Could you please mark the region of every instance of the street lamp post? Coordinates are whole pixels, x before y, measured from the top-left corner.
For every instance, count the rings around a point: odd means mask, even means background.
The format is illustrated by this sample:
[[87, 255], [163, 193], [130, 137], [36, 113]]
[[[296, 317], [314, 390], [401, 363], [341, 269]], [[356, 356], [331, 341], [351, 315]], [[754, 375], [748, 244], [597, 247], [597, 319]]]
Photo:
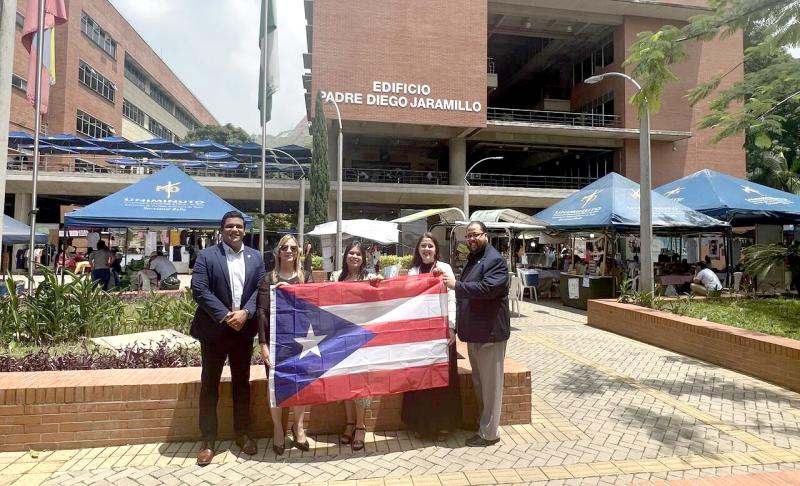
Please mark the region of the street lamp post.
[[332, 103], [336, 109], [339, 126], [337, 164], [337, 211], [336, 238], [336, 255], [334, 258], [335, 270], [341, 270], [342, 242], [342, 214], [343, 180], [343, 134], [341, 114], [337, 103], [333, 98], [329, 98], [326, 102]]
[[470, 216], [469, 209], [469, 189], [470, 185], [468, 181], [468, 176], [473, 169], [481, 163], [488, 160], [501, 160], [504, 158], [501, 156], [496, 156], [492, 157], [487, 157], [480, 160], [473, 164], [466, 172], [464, 178], [464, 187], [463, 210], [465, 219], [468, 221]]
[[[639, 114], [640, 120], [640, 221], [640, 262], [641, 266], [640, 275], [640, 288], [651, 294], [654, 290], [654, 283], [652, 253], [651, 247], [652, 243], [652, 215], [651, 192], [651, 157], [650, 142], [649, 109], [648, 100], [645, 98]], [[609, 72], [603, 74], [592, 76], [583, 81], [588, 84], [595, 84], [610, 76], [622, 77], [634, 84], [638, 91], [642, 91], [639, 83], [631, 77], [623, 73], [615, 72]]]
[[305, 179], [306, 175], [300, 163], [290, 154], [280, 149], [270, 148], [269, 151], [272, 152], [274, 159], [276, 152], [284, 155], [288, 157], [297, 165], [301, 172], [301, 176], [299, 182], [299, 196], [298, 219], [297, 227], [298, 235], [298, 244], [302, 252], [303, 251], [304, 237], [304, 224], [305, 202]]

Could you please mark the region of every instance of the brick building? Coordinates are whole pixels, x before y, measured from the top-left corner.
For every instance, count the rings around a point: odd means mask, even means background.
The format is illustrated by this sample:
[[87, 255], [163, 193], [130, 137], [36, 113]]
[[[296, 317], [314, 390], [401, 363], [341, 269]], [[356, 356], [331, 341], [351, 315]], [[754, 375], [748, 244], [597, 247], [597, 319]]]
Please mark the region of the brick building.
[[[473, 189], [472, 204], [479, 207], [516, 206], [532, 212], [614, 170], [636, 181], [639, 173], [639, 122], [636, 109], [628, 101], [637, 88], [620, 78], [608, 78], [593, 86], [583, 82], [590, 76], [613, 71], [631, 73], [622, 63], [639, 32], [669, 24], [678, 25], [705, 11], [705, 0], [668, 0], [660, 2], [637, 2], [625, 0], [411, 0], [305, 0], [308, 46], [304, 59], [309, 118], [317, 91], [338, 102], [344, 126], [344, 180], [374, 181], [389, 170], [429, 187], [387, 192], [372, 199], [374, 215], [391, 213], [393, 208], [438, 203], [458, 205], [466, 169], [485, 157], [503, 156], [476, 167], [468, 176]], [[667, 85], [660, 111], [651, 118], [654, 187], [707, 167], [744, 177], [745, 163], [742, 137], [733, 137], [711, 145], [712, 130], [697, 130], [697, 123], [708, 111], [707, 102], [691, 107], [684, 97], [687, 89], [720, 73], [733, 69], [723, 84], [730, 84], [742, 77], [743, 40], [740, 32], [726, 40], [688, 44], [686, 60], [673, 68], [680, 79]], [[329, 123], [329, 157], [335, 161], [338, 124], [332, 102], [325, 109]], [[431, 190], [431, 182], [457, 191]]]
[[[49, 110], [42, 122], [47, 134], [72, 133], [93, 137], [120, 135], [133, 140], [139, 140], [157, 137], [179, 140], [196, 125], [218, 124], [214, 117], [138, 34], [108, 0], [66, 0], [69, 22], [56, 28], [56, 83], [50, 90]], [[26, 80], [29, 55], [20, 42], [28, 0], [17, 0], [17, 32], [14, 56], [10, 129], [32, 132], [34, 128], [34, 109], [25, 96], [25, 87], [36, 80]]]

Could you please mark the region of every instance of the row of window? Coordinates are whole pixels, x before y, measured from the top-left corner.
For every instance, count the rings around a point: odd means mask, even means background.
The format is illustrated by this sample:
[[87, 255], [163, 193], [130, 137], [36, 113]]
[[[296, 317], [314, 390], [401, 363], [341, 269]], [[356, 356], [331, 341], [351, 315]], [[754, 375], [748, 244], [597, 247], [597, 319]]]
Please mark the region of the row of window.
[[597, 98], [596, 98], [585, 104], [579, 107], [577, 111], [584, 113], [588, 113], [602, 115], [614, 115], [614, 99], [613, 92], [609, 92]]
[[584, 57], [579, 61], [575, 62], [572, 67], [573, 73], [573, 85], [579, 83], [595, 74], [600, 72], [600, 68], [604, 68], [614, 62], [614, 49], [613, 38], [610, 38], [604, 42], [599, 47]]
[[132, 82], [140, 89], [145, 92], [165, 110], [176, 117], [176, 119], [190, 130], [196, 128], [197, 124], [187, 111], [174, 102], [172, 98], [167, 93], [154, 83], [148, 83], [148, 76], [130, 60], [126, 56], [125, 65], [125, 77]]
[[78, 109], [76, 120], [76, 131], [91, 138], [99, 138], [112, 136], [116, 133], [112, 126]]
[[112, 58], [116, 59], [116, 55], [117, 45], [109, 33], [103, 30], [89, 15], [82, 11], [81, 24], [81, 31], [94, 43]]
[[79, 81], [109, 101], [113, 103], [115, 97], [116, 87], [114, 83], [97, 72], [90, 66], [82, 60], [79, 61]]
[[160, 123], [148, 115], [141, 109], [126, 99], [123, 99], [123, 116], [151, 132], [157, 137], [166, 139], [178, 143], [180, 142], [180, 138]]

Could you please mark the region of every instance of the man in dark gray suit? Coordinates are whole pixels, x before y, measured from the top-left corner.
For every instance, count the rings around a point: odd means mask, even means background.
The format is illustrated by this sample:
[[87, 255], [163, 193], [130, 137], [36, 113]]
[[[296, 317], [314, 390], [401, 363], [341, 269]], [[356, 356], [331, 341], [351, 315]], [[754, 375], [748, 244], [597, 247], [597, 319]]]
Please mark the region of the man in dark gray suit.
[[466, 445], [472, 447], [484, 447], [499, 443], [499, 425], [501, 412], [504, 376], [504, 361], [507, 341], [510, 336], [510, 319], [508, 295], [509, 274], [505, 259], [489, 242], [486, 226], [480, 222], [471, 222], [466, 229], [466, 243], [470, 250], [467, 263], [458, 282], [453, 276], [445, 276], [445, 284], [456, 292], [456, 320], [457, 334], [460, 340], [467, 343], [468, 355], [472, 369], [472, 379], [479, 408], [479, 424], [478, 433], [466, 441]]
[[197, 459], [197, 464], [203, 466], [209, 464], [214, 457], [217, 434], [217, 408], [220, 380], [225, 360], [229, 359], [233, 396], [235, 441], [244, 453], [252, 455], [257, 453], [256, 443], [248, 436], [250, 424], [250, 390], [249, 375], [254, 336], [257, 332], [256, 308], [257, 290], [264, 273], [263, 261], [259, 252], [244, 245], [245, 223], [244, 216], [236, 210], [225, 214], [221, 222], [222, 243], [205, 249], [199, 254], [193, 269], [191, 288], [198, 306], [191, 327], [191, 335], [199, 340], [201, 345], [202, 369], [199, 408], [199, 421], [202, 438], [202, 444]]

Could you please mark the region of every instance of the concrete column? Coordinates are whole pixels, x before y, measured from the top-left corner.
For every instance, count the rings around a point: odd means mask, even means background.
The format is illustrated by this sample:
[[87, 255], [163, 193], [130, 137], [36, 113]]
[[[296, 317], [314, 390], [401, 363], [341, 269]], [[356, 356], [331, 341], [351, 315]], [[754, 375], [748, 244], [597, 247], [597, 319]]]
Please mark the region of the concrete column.
[[[16, 0], [4, 0], [0, 6], [0, 133], [4, 134], [0, 138], [0, 202], [4, 203], [6, 191], [6, 176], [8, 147], [7, 142], [7, 133], [9, 125], [11, 96], [11, 83], [15, 34], [16, 30]], [[0, 215], [0, 241], [2, 241], [3, 229], [2, 215]]]
[[466, 171], [466, 139], [462, 138], [453, 138], [449, 140], [449, 185], [464, 185], [464, 178]]

